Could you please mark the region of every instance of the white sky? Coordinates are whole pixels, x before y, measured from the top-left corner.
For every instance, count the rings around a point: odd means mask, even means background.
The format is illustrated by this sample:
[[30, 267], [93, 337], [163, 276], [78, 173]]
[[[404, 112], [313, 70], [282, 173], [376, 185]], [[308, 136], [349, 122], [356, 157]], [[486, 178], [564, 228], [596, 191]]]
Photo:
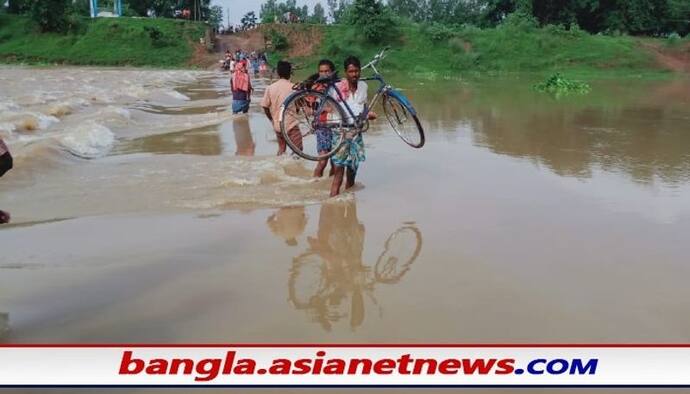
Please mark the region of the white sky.
[[[265, 1], [249, 0], [212, 0], [210, 5], [220, 5], [223, 9], [223, 25], [227, 25], [228, 15], [228, 7], [230, 10], [230, 23], [233, 25], [237, 25], [245, 14], [251, 11], [255, 11], [258, 20], [259, 16], [260, 7]], [[296, 4], [300, 7], [306, 4], [309, 8], [311, 14], [313, 7], [316, 3], [320, 2], [327, 14], [328, 12], [326, 0], [297, 0]], [[284, 0], [277, 0], [277, 2], [284, 2]]]

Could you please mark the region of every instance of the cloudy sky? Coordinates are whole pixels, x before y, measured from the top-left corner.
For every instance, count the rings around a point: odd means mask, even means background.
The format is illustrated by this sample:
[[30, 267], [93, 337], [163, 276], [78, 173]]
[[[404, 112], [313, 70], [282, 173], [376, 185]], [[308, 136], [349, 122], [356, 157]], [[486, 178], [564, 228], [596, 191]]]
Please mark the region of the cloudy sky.
[[[228, 8], [230, 11], [230, 23], [234, 25], [239, 24], [240, 21], [243, 15], [251, 11], [255, 11], [258, 19], [260, 7], [263, 1], [257, 0], [211, 0], [211, 5], [220, 5], [223, 9], [224, 24], [227, 24], [228, 16]], [[311, 13], [315, 4], [320, 2], [324, 9], [327, 9], [327, 4], [325, 0], [297, 0], [297, 5], [299, 6], [308, 5]]]

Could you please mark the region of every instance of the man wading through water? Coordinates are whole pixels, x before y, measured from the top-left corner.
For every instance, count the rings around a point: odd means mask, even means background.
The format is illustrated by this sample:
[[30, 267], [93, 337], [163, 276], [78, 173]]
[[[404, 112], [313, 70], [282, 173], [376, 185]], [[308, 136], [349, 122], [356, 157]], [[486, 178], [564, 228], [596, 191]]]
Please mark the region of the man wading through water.
[[[335, 166], [334, 177], [331, 188], [330, 196], [333, 197], [339, 195], [345, 172], [347, 172], [347, 178], [345, 188], [348, 189], [354, 186], [359, 164], [365, 160], [365, 154], [362, 133], [357, 133], [353, 136], [354, 133], [347, 133], [344, 146], [332, 157], [332, 164]], [[345, 101], [352, 111], [355, 116], [359, 116], [365, 109], [367, 102], [367, 92], [368, 86], [364, 81], [360, 81], [361, 71], [361, 62], [357, 57], [351, 56], [344, 61], [346, 79], [342, 80], [337, 84], [337, 88]], [[372, 120], [377, 118], [375, 113], [369, 112], [368, 119]], [[348, 123], [354, 123], [355, 119], [348, 119]]]
[[[290, 63], [283, 61], [279, 61], [276, 68], [280, 79], [267, 87], [261, 104], [268, 119], [272, 122], [278, 141], [279, 147], [277, 155], [283, 155], [286, 151], [287, 145], [281, 132], [279, 116], [281, 106], [285, 100], [293, 91], [293, 84], [290, 80], [292, 72], [292, 67]], [[288, 130], [288, 135], [292, 142], [302, 150], [302, 136], [298, 126], [299, 124], [298, 120], [285, 113]]]

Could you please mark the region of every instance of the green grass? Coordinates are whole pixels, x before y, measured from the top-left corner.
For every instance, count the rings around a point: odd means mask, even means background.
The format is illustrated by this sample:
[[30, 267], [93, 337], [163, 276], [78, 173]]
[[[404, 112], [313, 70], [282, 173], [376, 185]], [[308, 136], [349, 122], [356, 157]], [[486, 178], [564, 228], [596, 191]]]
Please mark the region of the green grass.
[[414, 24], [403, 24], [398, 42], [375, 45], [363, 43], [354, 29], [348, 26], [327, 26], [324, 40], [318, 55], [305, 59], [295, 59], [314, 71], [319, 58], [328, 57], [334, 60], [338, 66], [343, 58], [351, 54], [359, 56], [363, 62], [369, 60], [384, 44], [392, 45], [393, 50], [380, 67], [381, 71], [387, 76], [436, 81], [470, 78], [475, 75], [486, 75], [535, 74], [535, 78], [543, 78], [556, 72], [560, 72], [576, 78], [627, 77], [664, 78], [671, 74], [657, 68], [651, 55], [639, 46], [635, 38], [624, 36], [615, 37], [599, 35], [591, 35], [581, 31], [572, 32], [556, 27], [522, 29], [514, 26], [503, 26], [491, 29], [465, 28], [445, 28], [440, 38], [432, 28]]
[[53, 63], [83, 65], [120, 66], [146, 66], [175, 68], [189, 67], [188, 63], [193, 51], [192, 43], [204, 35], [205, 27], [203, 23], [165, 19], [127, 18], [104, 18], [92, 19], [84, 18], [76, 32], [64, 34], [39, 33], [28, 17], [4, 14], [0, 14], [0, 61], [39, 64]]

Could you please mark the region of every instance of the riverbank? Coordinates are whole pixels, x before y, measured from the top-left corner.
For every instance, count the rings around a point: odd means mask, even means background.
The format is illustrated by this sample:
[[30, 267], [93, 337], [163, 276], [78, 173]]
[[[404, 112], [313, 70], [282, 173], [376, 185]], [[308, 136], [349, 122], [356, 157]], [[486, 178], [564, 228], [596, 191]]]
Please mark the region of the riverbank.
[[[422, 80], [445, 80], [479, 74], [498, 74], [529, 73], [548, 74], [562, 71], [569, 75], [587, 78], [608, 77], [668, 77], [677, 74], [685, 74], [690, 68], [690, 40], [685, 39], [675, 43], [662, 39], [618, 36], [593, 35], [580, 30], [573, 31], [554, 26], [535, 28], [520, 26], [501, 26], [489, 29], [481, 29], [473, 27], [452, 28], [435, 25], [406, 24], [399, 28], [399, 41], [392, 44], [392, 49], [382, 68], [389, 73]], [[370, 59], [383, 45], [372, 45], [362, 42], [356, 30], [349, 26], [328, 26], [325, 30], [324, 38], [318, 54], [297, 59], [308, 69], [315, 69], [319, 58], [326, 56], [339, 60], [350, 54], [358, 55], [363, 59]], [[669, 58], [674, 60], [669, 68]]]
[[[221, 50], [242, 44], [241, 48], [248, 51], [265, 49], [264, 37], [274, 30], [285, 37], [289, 44], [288, 48], [273, 53], [272, 63], [281, 58], [287, 58], [299, 65], [305, 72], [298, 72], [299, 77], [315, 69], [318, 61], [325, 56], [337, 60], [353, 54], [369, 60], [382, 46], [390, 44], [393, 50], [381, 69], [389, 75], [424, 80], [447, 80], [482, 74], [539, 73], [565, 72], [570, 76], [586, 78], [611, 77], [666, 77], [690, 73], [690, 39], [671, 40], [625, 36], [592, 35], [580, 30], [569, 30], [556, 26], [538, 27], [506, 23], [495, 28], [458, 27], [405, 23], [397, 28], [396, 40], [383, 44], [364, 43], [354, 27], [346, 25], [264, 25], [260, 28], [236, 35], [221, 37], [217, 47]], [[114, 18], [83, 19], [80, 26], [67, 35], [36, 33], [27, 17], [4, 14], [0, 14], [0, 62], [11, 63], [122, 66], [147, 66], [169, 68], [206, 68], [215, 63], [198, 43], [206, 28], [203, 23], [157, 18]]]
[[28, 17], [4, 14], [0, 14], [0, 62], [7, 63], [88, 65], [115, 66], [146, 66], [168, 68], [194, 68], [192, 61], [199, 38], [204, 36], [206, 25], [202, 23], [169, 19], [129, 18], [113, 18], [81, 19], [78, 26], [69, 34], [37, 33]]

